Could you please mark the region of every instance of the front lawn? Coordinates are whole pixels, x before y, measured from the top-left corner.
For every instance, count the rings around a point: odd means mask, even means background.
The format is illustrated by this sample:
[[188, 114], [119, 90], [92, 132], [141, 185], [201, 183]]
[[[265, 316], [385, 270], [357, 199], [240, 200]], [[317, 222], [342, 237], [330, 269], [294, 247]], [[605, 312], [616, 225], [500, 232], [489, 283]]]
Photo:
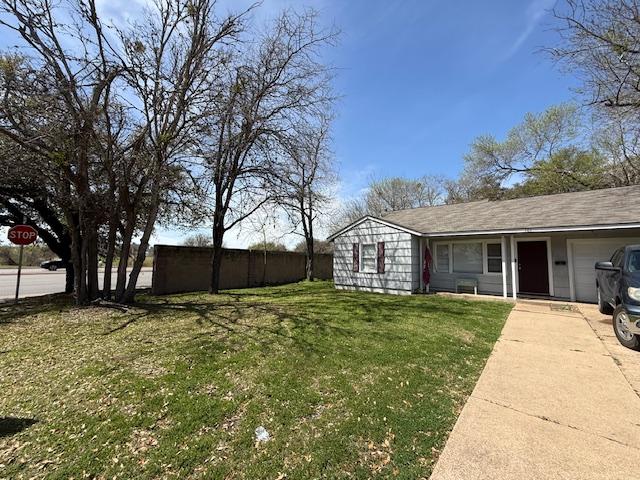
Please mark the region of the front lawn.
[[[396, 296], [336, 291], [328, 281], [269, 288], [231, 291], [217, 296], [194, 294], [140, 298], [140, 304], [127, 312], [104, 308], [72, 309], [63, 297], [46, 304], [33, 301], [23, 306], [0, 305], [0, 478], [204, 478], [237, 479], [368, 478], [428, 478], [433, 465], [498, 336], [511, 306], [500, 302], [478, 302], [435, 296]], [[254, 430], [263, 425], [272, 436], [269, 442], [256, 444]]]

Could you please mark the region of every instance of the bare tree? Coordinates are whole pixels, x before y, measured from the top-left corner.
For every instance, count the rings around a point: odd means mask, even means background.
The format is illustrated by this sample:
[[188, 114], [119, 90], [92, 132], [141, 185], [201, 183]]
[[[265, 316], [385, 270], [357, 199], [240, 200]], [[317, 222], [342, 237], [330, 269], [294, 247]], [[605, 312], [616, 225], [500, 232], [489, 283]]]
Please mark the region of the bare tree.
[[435, 176], [424, 176], [417, 179], [407, 179], [396, 177], [377, 180], [371, 182], [365, 197], [368, 210], [373, 214], [381, 216], [388, 212], [392, 211], [425, 206], [431, 206], [443, 203], [442, 178]]
[[596, 132], [592, 139], [594, 149], [607, 160], [605, 179], [607, 185], [627, 185], [640, 183], [640, 163], [637, 147], [640, 136], [640, 2], [636, 0], [598, 0], [586, 2], [579, 0], [563, 0], [553, 11], [558, 23], [556, 29], [560, 38], [558, 45], [546, 49], [552, 58], [556, 59], [565, 70], [576, 75], [580, 83], [578, 90], [593, 113]]
[[306, 246], [306, 278], [310, 281], [314, 280], [314, 261], [315, 247], [314, 228], [319, 215], [323, 214], [330, 199], [327, 194], [327, 189], [333, 178], [332, 157], [328, 144], [331, 117], [323, 114], [316, 123], [296, 127], [293, 134], [281, 140], [283, 150], [280, 165], [275, 168], [278, 174], [273, 176], [273, 187], [276, 193], [276, 201], [283, 210], [293, 228], [292, 232], [302, 235]]
[[[220, 86], [219, 74], [229, 57], [225, 47], [228, 43], [236, 40], [242, 29], [241, 15], [232, 15], [218, 21], [213, 12], [215, 2], [211, 0], [157, 0], [144, 22], [135, 23], [132, 28], [120, 34], [124, 50], [124, 66], [128, 83], [136, 96], [135, 108], [141, 120], [130, 143], [131, 159], [143, 158], [144, 162], [133, 179], [125, 179], [120, 192], [125, 216], [122, 247], [120, 259], [128, 258], [132, 237], [137, 228], [141, 232], [140, 245], [126, 284], [126, 263], [120, 262], [115, 298], [120, 301], [132, 301], [138, 276], [143, 264], [149, 241], [167, 194], [190, 173], [184, 163], [201, 148], [207, 120], [214, 108]], [[126, 162], [122, 173], [125, 177], [133, 169]]]
[[212, 244], [210, 236], [201, 233], [197, 233], [187, 237], [183, 242], [183, 246], [202, 247], [210, 247]]
[[335, 39], [335, 31], [321, 32], [316, 24], [317, 14], [311, 10], [299, 15], [285, 10], [255, 44], [247, 44], [244, 49], [232, 55], [227, 65], [226, 88], [217, 93], [218, 106], [210, 122], [211, 144], [205, 153], [204, 164], [209, 175], [212, 203], [212, 232], [214, 252], [212, 256], [210, 293], [218, 293], [223, 240], [226, 233], [274, 198], [268, 188], [269, 176], [274, 173], [270, 168], [269, 155], [279, 136], [289, 130], [307, 116], [322, 108], [330, 100], [329, 71], [320, 60], [320, 50]]
[[606, 116], [598, 116], [598, 126], [592, 140], [594, 147], [607, 161], [605, 172], [605, 181], [610, 186], [622, 186], [640, 184], [640, 130], [637, 115], [618, 112], [614, 113], [608, 112]]
[[640, 48], [639, 44], [640, 32], [640, 2], [636, 0], [565, 0], [553, 11], [560, 24], [557, 29], [561, 39], [560, 45], [547, 49], [550, 54], [570, 70], [578, 73], [582, 81], [580, 92], [587, 96], [591, 104], [598, 105], [613, 109], [633, 110], [637, 112], [640, 108]]
[[378, 179], [372, 179], [362, 197], [348, 200], [339, 210], [330, 223], [330, 230], [336, 231], [366, 215], [381, 217], [392, 211], [427, 206], [432, 206], [444, 203], [446, 182], [444, 178], [436, 175], [425, 175], [416, 179], [411, 179], [399, 177], [394, 177]]

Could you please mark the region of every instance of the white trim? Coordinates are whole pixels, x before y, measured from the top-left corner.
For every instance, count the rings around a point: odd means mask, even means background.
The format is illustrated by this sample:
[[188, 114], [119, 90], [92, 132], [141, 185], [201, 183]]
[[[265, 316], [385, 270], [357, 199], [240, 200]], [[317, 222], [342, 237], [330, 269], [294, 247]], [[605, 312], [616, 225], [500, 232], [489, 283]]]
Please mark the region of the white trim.
[[575, 302], [576, 301], [575, 282], [574, 277], [575, 275], [573, 261], [573, 243], [570, 238], [566, 240], [567, 246], [567, 264], [569, 281], [570, 297], [570, 301]]
[[423, 241], [427, 241], [429, 240], [422, 237], [418, 237], [419, 247], [419, 257], [420, 261], [419, 272], [419, 288], [420, 292], [424, 292], [425, 288], [422, 272], [424, 267], [424, 252]]
[[[359, 242], [359, 253], [360, 257], [359, 260], [360, 264], [359, 273], [378, 273], [377, 268], [377, 243], [365, 242]], [[374, 259], [376, 260], [375, 265], [372, 269], [365, 269], [363, 260], [364, 246], [373, 246], [375, 253]]]
[[373, 216], [367, 215], [344, 227], [338, 231], [327, 237], [327, 241], [333, 241], [337, 237], [343, 234], [359, 225], [364, 222], [368, 220], [414, 235], [419, 236], [424, 236], [424, 234], [420, 232], [383, 220]]
[[640, 228], [640, 223], [635, 223], [631, 224], [590, 225], [571, 227], [542, 227], [515, 229], [476, 230], [472, 231], [463, 231], [428, 233], [420, 234], [426, 237], [443, 237], [462, 236], [508, 234], [533, 233], [545, 233], [564, 232], [581, 231], [604, 230], [629, 229]]
[[594, 237], [590, 238], [567, 238], [567, 262], [569, 281], [570, 297], [571, 301], [577, 301], [575, 285], [574, 254], [574, 250], [573, 246], [576, 244], [584, 244], [593, 243], [596, 241], [618, 241], [622, 244], [628, 244], [629, 239], [635, 237]]
[[593, 225], [541, 227], [506, 229], [480, 230], [443, 232], [434, 233], [422, 232], [391, 222], [369, 215], [359, 219], [347, 226], [327, 237], [327, 241], [332, 241], [337, 237], [367, 220], [369, 220], [415, 235], [425, 237], [444, 237], [463, 236], [486, 235], [496, 235], [511, 234], [534, 233], [574, 232], [602, 230], [611, 230], [640, 228], [640, 223]]
[[505, 236], [501, 236], [501, 252], [502, 270], [501, 275], [502, 273], [502, 278], [503, 298], [507, 298], [508, 294], [507, 289], [507, 273], [506, 250], [506, 240]]
[[[547, 246], [548, 274], [548, 284], [549, 290], [548, 295], [554, 298], [555, 294], [553, 278], [553, 265], [551, 245], [551, 237], [517, 237], [515, 240], [517, 250], [517, 243], [524, 242], [530, 242], [545, 241]], [[519, 269], [516, 268], [516, 287], [519, 293]]]
[[[432, 248], [433, 266], [433, 272], [438, 273], [451, 273], [452, 267], [452, 263], [451, 246], [449, 242], [433, 242], [432, 244], [433, 250]], [[448, 252], [448, 264], [447, 271], [439, 271], [437, 261], [438, 255], [438, 248], [442, 245], [446, 245]]]
[[[488, 249], [487, 244], [497, 244], [501, 245], [501, 259], [503, 255], [502, 250], [502, 243], [500, 239], [491, 240], [493, 239], [489, 239], [487, 240], [482, 240], [483, 246], [483, 274], [488, 275], [501, 276], [503, 272], [489, 272], [488, 267], [488, 259], [489, 261], [488, 253]], [[497, 256], [492, 258], [498, 258]]]
[[[429, 238], [425, 238], [426, 248], [429, 248], [430, 253], [431, 251], [431, 247]], [[424, 268], [423, 264], [421, 264], [420, 269], [420, 277], [422, 282], [424, 283], [422, 279], [423, 277], [422, 273], [422, 269]], [[426, 293], [430, 293], [430, 287], [431, 281], [430, 283], [426, 285]], [[432, 269], [434, 262], [433, 253], [431, 253], [432, 257]], [[423, 251], [423, 257], [424, 255], [424, 249]]]
[[[488, 265], [487, 244], [501, 244], [501, 251], [505, 249], [502, 246], [500, 238], [480, 239], [475, 239], [471, 239], [447, 241], [434, 241], [432, 251], [434, 267], [433, 271], [439, 273], [470, 275], [479, 275], [498, 276], [502, 275], [502, 272], [488, 272]], [[458, 244], [464, 244], [466, 243], [477, 243], [481, 244], [482, 254], [482, 272], [455, 272], [453, 268], [454, 255], [453, 254], [453, 245]], [[437, 250], [440, 245], [446, 245], [448, 249], [448, 261], [449, 259], [448, 271], [444, 272], [437, 269]]]
[[515, 238], [512, 234], [510, 237], [510, 247], [511, 269], [512, 291], [512, 296], [514, 301], [518, 300], [517, 299], [517, 282], [516, 278], [517, 266], [516, 249]]

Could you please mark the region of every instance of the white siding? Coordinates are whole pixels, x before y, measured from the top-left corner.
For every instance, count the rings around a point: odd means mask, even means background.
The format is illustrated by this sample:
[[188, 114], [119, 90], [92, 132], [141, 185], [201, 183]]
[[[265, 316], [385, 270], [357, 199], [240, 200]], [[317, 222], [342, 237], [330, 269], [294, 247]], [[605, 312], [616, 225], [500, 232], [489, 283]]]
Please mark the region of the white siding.
[[416, 291], [420, 289], [420, 284], [422, 272], [420, 245], [420, 237], [412, 236], [411, 244], [412, 246], [411, 264], [412, 278], [412, 290]]
[[[334, 280], [336, 288], [404, 294], [409, 294], [419, 286], [419, 274], [415, 274], [415, 265], [419, 265], [419, 241], [417, 237], [412, 241], [412, 235], [395, 228], [381, 224], [372, 220], [368, 220], [345, 232], [334, 240]], [[352, 251], [354, 243], [376, 243], [385, 242], [385, 273], [369, 272], [353, 272], [353, 262]]]
[[[640, 243], [640, 238], [638, 230], [628, 232], [619, 232], [614, 236], [591, 236], [591, 238], [570, 238], [563, 242], [566, 247], [570, 243], [569, 251], [567, 250], [567, 256], [571, 255], [568, 264], [571, 268], [562, 269], [567, 276], [572, 275], [575, 299], [576, 301], [593, 303], [597, 302], [596, 287], [596, 279], [595, 262], [600, 261], [608, 261], [617, 249], [626, 245]], [[570, 289], [568, 286], [566, 295], [570, 297]]]
[[[334, 279], [336, 288], [402, 294], [408, 294], [419, 291], [422, 272], [420, 238], [395, 228], [378, 223], [372, 220], [368, 220], [336, 238], [334, 242]], [[585, 278], [590, 287], [595, 283], [592, 270], [593, 257], [584, 262], [588, 267], [588, 272], [570, 272], [567, 245], [567, 240], [580, 239], [621, 239], [621, 244], [640, 241], [640, 229], [629, 230], [562, 233], [553, 233], [534, 237], [551, 238], [551, 259], [555, 299], [570, 299], [570, 275], [573, 275], [574, 284], [581, 300], [591, 300], [582, 295], [582, 282]], [[455, 291], [456, 278], [474, 278], [478, 280], [478, 291], [482, 294], [502, 295], [502, 274], [476, 274], [435, 272], [432, 266], [430, 287], [431, 291]], [[353, 272], [352, 257], [352, 243], [376, 243], [385, 241], [385, 273]], [[434, 242], [452, 242], [466, 240], [500, 242], [500, 236], [477, 236], [473, 237], [432, 238], [428, 242], [432, 253], [435, 257]], [[511, 297], [510, 236], [506, 235], [507, 291]], [[533, 236], [527, 234], [514, 236], [523, 240]], [[426, 239], [421, 245], [426, 245]]]
[[[431, 271], [430, 288], [433, 291], [455, 292], [456, 288], [456, 280], [459, 278], [472, 278], [478, 280], [478, 293], [482, 294], [503, 295], [502, 274], [459, 273], [452, 273]], [[472, 237], [462, 238], [460, 237], [431, 239], [431, 249], [432, 255], [435, 255], [434, 244], [442, 242], [452, 242], [470, 240], [468, 241], [476, 240], [479, 242], [487, 241], [490, 243], [501, 243], [500, 237], [479, 237]], [[509, 295], [511, 295], [511, 277], [510, 272], [511, 268], [510, 261], [509, 243], [507, 240], [506, 251], [502, 253], [506, 256], [507, 278], [507, 290]], [[435, 264], [435, 257], [432, 262]], [[431, 270], [435, 270], [434, 266]]]

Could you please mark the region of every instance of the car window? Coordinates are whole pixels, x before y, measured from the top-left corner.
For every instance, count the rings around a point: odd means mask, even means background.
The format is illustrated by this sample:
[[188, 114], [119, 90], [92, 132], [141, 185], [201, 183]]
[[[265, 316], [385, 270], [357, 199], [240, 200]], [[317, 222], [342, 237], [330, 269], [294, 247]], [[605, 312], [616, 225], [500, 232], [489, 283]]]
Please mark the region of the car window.
[[614, 267], [621, 267], [624, 254], [624, 252], [622, 249], [618, 249], [613, 255], [610, 260]]
[[628, 264], [628, 268], [629, 272], [633, 272], [640, 271], [640, 250], [635, 250], [630, 252], [629, 257]]

